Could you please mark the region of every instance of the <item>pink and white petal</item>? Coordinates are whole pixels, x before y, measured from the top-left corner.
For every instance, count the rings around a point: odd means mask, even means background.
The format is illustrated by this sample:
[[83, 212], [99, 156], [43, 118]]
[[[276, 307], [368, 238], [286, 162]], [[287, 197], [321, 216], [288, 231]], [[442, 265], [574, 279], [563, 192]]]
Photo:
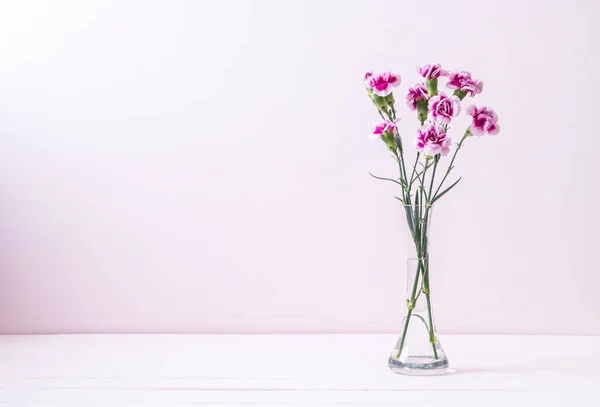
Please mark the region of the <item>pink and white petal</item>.
[[454, 112], [453, 116], [455, 117], [459, 115], [461, 110], [461, 104], [460, 100], [457, 96], [453, 96], [452, 98], [454, 107]]
[[475, 117], [477, 114], [478, 110], [476, 106], [474, 105], [470, 105], [467, 109], [466, 113], [471, 116]]
[[471, 133], [474, 135], [479, 137], [484, 135], [485, 132], [482, 127], [479, 127], [474, 124], [471, 127]]
[[426, 144], [424, 149], [425, 153], [426, 154], [430, 156], [434, 156], [441, 152], [442, 148], [439, 144], [435, 144], [429, 143], [427, 144]]
[[380, 123], [375, 123], [373, 126], [373, 130], [372, 132], [376, 134], [381, 134], [385, 131], [386, 127], [386, 122], [378, 122]]
[[439, 93], [439, 94], [431, 98], [429, 104], [430, 107], [436, 104], [440, 101], [442, 92]]
[[381, 90], [373, 89], [373, 93], [378, 96], [383, 97], [384, 97], [390, 94], [391, 92], [391, 90]]
[[388, 81], [391, 84], [395, 87], [399, 86], [401, 82], [401, 80], [400, 76], [395, 74], [391, 74]]

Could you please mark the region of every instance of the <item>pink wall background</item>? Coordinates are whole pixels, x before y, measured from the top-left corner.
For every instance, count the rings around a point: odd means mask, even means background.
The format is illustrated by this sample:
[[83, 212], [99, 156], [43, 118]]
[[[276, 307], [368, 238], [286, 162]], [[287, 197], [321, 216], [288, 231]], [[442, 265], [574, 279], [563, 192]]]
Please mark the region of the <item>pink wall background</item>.
[[[398, 71], [404, 78], [397, 99], [417, 80], [415, 65], [439, 60], [450, 69], [467, 68], [486, 83], [477, 103], [490, 104], [500, 113], [502, 131], [499, 137], [473, 140], [461, 153], [456, 173], [466, 177], [437, 210], [433, 234], [437, 244], [434, 284], [438, 326], [442, 332], [600, 334], [600, 275], [595, 255], [600, 216], [597, 210], [597, 153], [600, 143], [593, 119], [596, 115], [599, 5], [593, 1], [414, 1], [205, 1], [1, 2], [0, 11], [0, 333], [117, 332], [397, 332], [403, 310], [404, 273], [400, 237], [402, 217], [390, 186], [371, 179], [367, 171], [394, 177], [395, 168], [381, 144], [366, 137], [377, 116], [362, 90], [361, 75], [366, 69]], [[400, 131], [410, 140], [417, 122], [404, 108]]]

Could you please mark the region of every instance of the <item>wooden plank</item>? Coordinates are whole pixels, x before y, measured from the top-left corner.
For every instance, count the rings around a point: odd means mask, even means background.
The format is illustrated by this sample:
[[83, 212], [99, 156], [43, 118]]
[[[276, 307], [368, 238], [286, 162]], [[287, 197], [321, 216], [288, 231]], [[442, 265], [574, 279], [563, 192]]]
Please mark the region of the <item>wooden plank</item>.
[[122, 403], [168, 403], [294, 403], [298, 400], [309, 403], [405, 403], [419, 405], [427, 400], [433, 403], [449, 400], [506, 402], [515, 397], [553, 403], [588, 394], [600, 383], [600, 376], [596, 367], [600, 359], [594, 352], [600, 345], [600, 337], [550, 336], [446, 336], [442, 338], [455, 373], [437, 377], [412, 377], [396, 375], [387, 370], [386, 360], [396, 338], [392, 335], [56, 335], [52, 336], [0, 336], [0, 402], [9, 403], [54, 404], [115, 402]]

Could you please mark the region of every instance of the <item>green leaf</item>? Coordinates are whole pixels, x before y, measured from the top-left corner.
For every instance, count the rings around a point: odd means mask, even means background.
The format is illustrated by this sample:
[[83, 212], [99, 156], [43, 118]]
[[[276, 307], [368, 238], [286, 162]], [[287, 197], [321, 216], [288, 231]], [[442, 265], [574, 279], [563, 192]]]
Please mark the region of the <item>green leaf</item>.
[[463, 178], [461, 177], [455, 182], [439, 194], [435, 196], [435, 197], [431, 202], [432, 205], [434, 203], [439, 199], [445, 194], [451, 190], [454, 186], [458, 184], [458, 182]]
[[414, 212], [414, 216], [415, 222], [419, 222], [420, 221], [420, 217], [418, 213], [418, 212], [420, 205], [420, 195], [418, 192], [415, 196]]
[[407, 221], [411, 234], [412, 235], [414, 235], [414, 225], [413, 220], [411, 207], [406, 203], [403, 200], [404, 208], [406, 213]]
[[426, 328], [428, 333], [430, 333], [429, 328], [425, 319], [420, 315], [414, 313], [410, 316], [415, 317], [419, 318], [422, 321]]
[[373, 177], [377, 179], [382, 180], [393, 182], [403, 187], [405, 186], [403, 181], [398, 181], [393, 179], [381, 177], [376, 176], [373, 174], [369, 172], [369, 174]]

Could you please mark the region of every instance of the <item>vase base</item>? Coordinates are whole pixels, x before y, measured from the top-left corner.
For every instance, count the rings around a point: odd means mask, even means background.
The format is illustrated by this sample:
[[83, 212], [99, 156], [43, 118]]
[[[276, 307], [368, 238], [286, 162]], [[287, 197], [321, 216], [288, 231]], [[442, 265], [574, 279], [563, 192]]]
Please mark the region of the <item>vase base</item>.
[[437, 359], [426, 356], [411, 356], [403, 360], [396, 359], [393, 355], [388, 358], [388, 367], [395, 373], [407, 375], [414, 375], [418, 376], [429, 375], [441, 375], [447, 373], [449, 370], [449, 365], [448, 360], [445, 356]]

